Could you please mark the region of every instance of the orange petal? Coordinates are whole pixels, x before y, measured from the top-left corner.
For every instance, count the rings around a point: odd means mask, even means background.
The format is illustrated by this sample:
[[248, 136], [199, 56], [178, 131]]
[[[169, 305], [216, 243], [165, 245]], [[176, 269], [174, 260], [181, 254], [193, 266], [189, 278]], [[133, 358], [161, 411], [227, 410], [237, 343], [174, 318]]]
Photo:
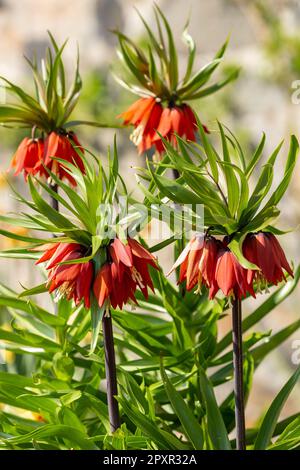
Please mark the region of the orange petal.
[[100, 270], [97, 275], [93, 285], [93, 291], [96, 298], [100, 307], [102, 307], [106, 299], [109, 297], [112, 287], [111, 271], [110, 266], [107, 262]]

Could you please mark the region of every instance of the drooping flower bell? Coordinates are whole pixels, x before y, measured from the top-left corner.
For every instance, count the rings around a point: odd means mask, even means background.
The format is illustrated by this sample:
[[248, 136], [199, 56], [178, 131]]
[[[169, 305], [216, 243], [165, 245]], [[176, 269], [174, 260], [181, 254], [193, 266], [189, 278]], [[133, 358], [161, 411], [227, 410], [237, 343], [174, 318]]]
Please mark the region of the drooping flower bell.
[[[83, 162], [80, 156], [77, 152], [74, 146], [79, 147], [79, 151], [83, 153], [83, 149], [81, 146], [75, 133], [71, 132], [65, 133], [51, 132], [45, 140], [43, 164], [60, 179], [67, 179], [72, 185], [76, 186], [76, 181], [72, 175], [68, 171], [62, 162], [58, 161], [54, 157], [61, 159], [78, 167], [81, 172], [85, 174], [85, 170]], [[44, 167], [40, 164], [40, 173], [49, 176]]]
[[130, 137], [132, 141], [138, 148], [140, 154], [151, 148], [154, 143], [154, 139], [156, 135], [156, 130], [158, 127], [163, 110], [161, 104], [155, 100], [156, 99], [151, 97], [149, 98], [142, 98], [133, 103], [128, 110], [122, 113], [118, 117], [124, 118], [124, 125], [130, 124], [134, 125], [134, 130]]
[[248, 276], [248, 271], [239, 262], [235, 255], [231, 252], [229, 248], [224, 245], [219, 252], [215, 270], [216, 289], [213, 294], [213, 298], [219, 288], [225, 296], [240, 299], [247, 296], [247, 292], [255, 298], [255, 293], [253, 289], [252, 278]]
[[96, 275], [95, 281], [93, 287], [93, 292], [101, 308], [106, 302], [108, 308], [110, 304], [114, 308], [118, 307], [122, 309], [124, 304], [131, 300], [136, 303], [135, 293], [138, 286], [145, 297], [148, 298], [148, 288], [153, 289], [153, 284], [147, 267], [151, 266], [157, 269], [157, 264], [154, 256], [138, 242], [129, 237], [126, 244], [116, 237], [110, 244], [107, 249], [108, 258]]
[[248, 271], [248, 280], [252, 277], [256, 280], [261, 287], [267, 287], [268, 283], [276, 285], [286, 278], [285, 277], [284, 270], [291, 276], [293, 276], [293, 271], [287, 260], [284, 252], [277, 239], [272, 233], [266, 232], [260, 232], [256, 233], [251, 233], [246, 236], [243, 245], [243, 254], [247, 260], [259, 267], [260, 271]]
[[16, 151], [14, 155], [11, 163], [10, 168], [14, 168], [15, 172], [14, 175], [19, 175], [22, 171], [26, 180], [29, 174], [33, 175], [38, 172], [42, 161], [43, 161], [44, 149], [44, 143], [43, 139], [37, 139], [25, 137], [20, 144]]
[[[161, 136], [176, 146], [175, 134], [190, 141], [196, 141], [196, 121], [194, 112], [188, 103], [197, 99], [215, 92], [237, 77], [238, 71], [236, 70], [224, 80], [211, 86], [206, 86], [212, 74], [219, 64], [226, 50], [227, 41], [215, 55], [214, 60], [194, 74], [193, 69], [196, 48], [192, 37], [185, 30], [184, 37], [189, 47], [189, 56], [186, 69], [182, 79], [179, 75], [178, 55], [172, 33], [172, 29], [163, 13], [156, 4], [154, 10], [158, 29], [157, 33], [141, 18], [148, 36], [148, 44], [145, 50], [124, 34], [118, 31], [114, 31], [119, 41], [119, 54], [122, 58], [122, 63], [127, 69], [126, 81], [117, 77], [118, 83], [140, 98], [131, 105], [129, 109], [119, 115], [124, 121], [124, 125], [133, 125], [135, 129], [130, 138], [138, 147], [140, 154], [153, 147], [157, 152], [162, 153], [164, 148]], [[133, 79], [132, 84], [128, 78], [128, 71]], [[203, 126], [204, 130], [208, 132], [207, 128]]]
[[173, 272], [176, 268], [180, 267], [178, 283], [186, 282], [186, 289], [189, 291], [198, 286], [195, 292], [200, 292], [202, 285], [210, 289], [210, 298], [213, 298], [218, 289], [215, 277], [215, 270], [219, 252], [222, 246], [222, 242], [211, 236], [198, 235], [192, 236], [192, 238], [180, 255], [169, 273]]
[[68, 300], [73, 299], [77, 306], [83, 300], [86, 308], [90, 308], [90, 295], [93, 276], [94, 271], [92, 261], [82, 263], [64, 264], [60, 263], [79, 259], [85, 256], [86, 248], [76, 243], [50, 243], [38, 248], [45, 252], [36, 263], [37, 264], [48, 261], [47, 267], [48, 275], [48, 281], [47, 285], [50, 293], [57, 290], [60, 296], [65, 296]]

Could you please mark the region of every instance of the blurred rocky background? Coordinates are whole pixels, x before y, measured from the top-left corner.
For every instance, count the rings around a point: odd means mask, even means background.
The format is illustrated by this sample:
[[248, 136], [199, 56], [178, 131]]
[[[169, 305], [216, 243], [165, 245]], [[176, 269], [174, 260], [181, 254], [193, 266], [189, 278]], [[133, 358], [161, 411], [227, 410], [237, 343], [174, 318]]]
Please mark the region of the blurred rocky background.
[[[197, 44], [197, 65], [206, 64], [230, 33], [230, 45], [225, 57], [224, 68], [238, 65], [242, 67], [240, 78], [223, 90], [196, 103], [196, 108], [203, 122], [214, 132], [216, 117], [230, 127], [248, 150], [249, 156], [265, 131], [267, 136], [266, 158], [283, 137], [288, 142], [289, 135], [294, 132], [299, 138], [300, 118], [300, 106], [292, 103], [293, 82], [300, 79], [300, 2], [295, 0], [208, 0], [158, 0], [160, 5], [171, 23], [182, 61], [186, 60], [186, 49], [181, 40], [181, 34], [186, 21], [190, 16], [190, 31]], [[71, 71], [74, 64], [77, 42], [80, 50], [81, 72], [84, 84], [82, 98], [73, 118], [111, 121], [132, 101], [132, 97], [116, 84], [109, 72], [116, 67], [116, 38], [109, 30], [117, 27], [134, 38], [144, 40], [144, 30], [134, 6], [154, 28], [152, 2], [148, 0], [21, 0], [0, 0], [0, 74], [28, 88], [30, 75], [23, 55], [32, 56], [35, 50], [38, 58], [43, 56], [48, 40], [46, 31], [50, 30], [60, 44], [68, 37], [70, 41], [63, 56]], [[293, 340], [300, 339], [300, 330], [266, 359], [255, 374], [254, 385], [247, 408], [248, 425], [253, 425], [290, 374], [294, 366], [291, 361]], [[296, 229], [282, 238], [282, 244], [296, 266], [299, 262], [300, 187], [298, 166], [291, 186], [282, 204], [281, 229]], [[24, 134], [24, 130], [0, 129], [0, 171], [0, 212], [20, 211], [6, 182], [7, 170], [12, 155]], [[17, 289], [34, 285], [36, 276], [31, 262], [0, 259], [0, 281]], [[275, 332], [300, 317], [300, 289], [261, 323], [261, 331], [271, 330]], [[130, 189], [136, 189], [133, 166], [144, 164], [128, 138], [129, 130], [117, 131], [121, 171]], [[84, 145], [92, 148], [104, 159], [107, 147], [112, 141], [114, 131], [83, 127], [78, 132]], [[299, 410], [299, 386], [290, 399], [283, 416]], [[275, 183], [281, 180], [287, 147], [286, 142], [275, 176]], [[27, 193], [22, 177], [13, 178], [10, 174], [9, 179], [21, 191]], [[262, 295], [257, 301], [246, 301], [245, 313], [249, 312], [266, 297]], [[169, 253], [162, 253], [161, 261], [167, 271], [171, 263]], [[15, 242], [0, 238], [0, 249], [12, 247]], [[221, 321], [222, 335], [230, 326], [230, 317]], [[10, 364], [13, 371], [13, 356]]]

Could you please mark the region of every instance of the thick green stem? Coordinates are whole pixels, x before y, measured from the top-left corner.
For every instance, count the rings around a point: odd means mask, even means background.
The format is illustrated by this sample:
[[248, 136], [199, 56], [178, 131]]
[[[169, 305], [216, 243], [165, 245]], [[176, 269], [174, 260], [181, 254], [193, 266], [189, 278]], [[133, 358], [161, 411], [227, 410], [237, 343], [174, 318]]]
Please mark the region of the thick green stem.
[[232, 303], [232, 321], [233, 355], [234, 377], [235, 414], [236, 428], [236, 450], [246, 450], [245, 421], [244, 391], [243, 386], [243, 357], [242, 334], [242, 313], [241, 300], [236, 298]]

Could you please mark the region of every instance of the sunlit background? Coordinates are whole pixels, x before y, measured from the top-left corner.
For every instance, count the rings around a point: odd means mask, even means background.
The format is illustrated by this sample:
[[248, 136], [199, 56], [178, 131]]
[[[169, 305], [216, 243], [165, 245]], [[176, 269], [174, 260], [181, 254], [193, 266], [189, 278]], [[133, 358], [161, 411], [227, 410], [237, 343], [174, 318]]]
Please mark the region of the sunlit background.
[[[186, 49], [181, 40], [181, 34], [187, 19], [190, 18], [190, 31], [197, 44], [197, 64], [206, 64], [230, 33], [230, 45], [225, 57], [223, 70], [241, 65], [240, 79], [218, 93], [194, 104], [201, 119], [214, 132], [217, 118], [230, 127], [240, 140], [249, 156], [260, 140], [263, 130], [267, 134], [266, 158], [283, 137], [288, 142], [289, 134], [294, 133], [300, 138], [300, 105], [292, 103], [293, 82], [300, 79], [300, 1], [290, 0], [255, 1], [239, 0], [158, 0], [160, 5], [171, 23], [183, 65], [186, 58]], [[116, 122], [116, 116], [132, 101], [132, 97], [115, 83], [110, 72], [117, 67], [116, 38], [110, 30], [118, 27], [127, 34], [144, 42], [144, 30], [134, 7], [138, 8], [147, 21], [155, 28], [151, 1], [103, 0], [22, 0], [0, 0], [0, 74], [26, 88], [31, 87], [29, 69], [22, 55], [31, 56], [35, 50], [38, 58], [42, 57], [48, 42], [47, 30], [51, 31], [59, 43], [70, 38], [63, 57], [72, 72], [75, 61], [77, 43], [79, 47], [83, 87], [82, 98], [73, 117], [79, 119]], [[253, 425], [295, 367], [292, 363], [293, 341], [300, 338], [300, 330], [265, 360], [255, 373], [254, 386], [247, 408], [248, 425]], [[0, 129], [0, 171], [0, 213], [21, 210], [12, 197], [6, 178], [20, 191], [26, 193], [26, 186], [21, 176], [16, 178], [6, 173], [13, 153], [24, 134], [24, 130]], [[279, 228], [295, 230], [281, 238], [288, 257], [296, 266], [299, 262], [299, 252], [300, 190], [298, 165], [290, 188], [281, 205], [282, 212]], [[39, 275], [31, 262], [0, 259], [0, 282], [18, 290], [34, 285]], [[133, 166], [145, 164], [129, 140], [129, 130], [117, 130], [120, 170], [128, 185], [138, 195]], [[299, 318], [300, 289], [262, 321], [260, 331], [276, 331]], [[107, 146], [112, 143], [114, 130], [81, 127], [78, 132], [82, 144], [96, 151], [100, 158], [105, 159]], [[300, 399], [297, 387], [284, 411], [283, 417], [299, 410]], [[275, 183], [281, 181], [287, 147], [286, 143], [275, 174]], [[161, 253], [160, 260], [166, 271], [170, 268], [171, 258], [169, 253]], [[16, 241], [0, 238], [0, 249], [15, 247]], [[11, 354], [5, 357], [10, 370], [15, 371], [17, 359]], [[257, 303], [264, 299], [263, 294], [258, 300], [245, 303], [245, 313], [249, 313]], [[230, 316], [221, 321], [221, 334], [230, 328]]]

